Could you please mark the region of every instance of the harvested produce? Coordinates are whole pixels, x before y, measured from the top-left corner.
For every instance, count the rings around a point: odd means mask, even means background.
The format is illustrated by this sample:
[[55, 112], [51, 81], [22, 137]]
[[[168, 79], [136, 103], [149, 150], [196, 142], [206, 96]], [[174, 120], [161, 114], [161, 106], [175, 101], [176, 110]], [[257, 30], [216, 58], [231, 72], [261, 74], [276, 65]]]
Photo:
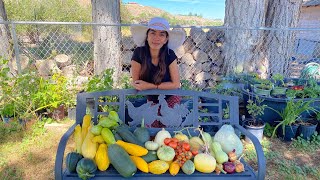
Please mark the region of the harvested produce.
[[149, 170], [150, 173], [155, 174], [162, 174], [166, 172], [169, 168], [169, 164], [167, 162], [160, 160], [155, 160], [148, 164]]
[[110, 163], [108, 155], [108, 151], [107, 146], [106, 144], [100, 144], [96, 153], [95, 157], [95, 161], [99, 170], [101, 171], [105, 171], [109, 167]]
[[76, 167], [79, 160], [83, 158], [84, 157], [80, 154], [75, 152], [71, 152], [67, 154], [66, 159], [66, 168], [67, 168], [69, 172], [74, 172], [76, 171]]
[[188, 175], [189, 175], [193, 174], [195, 170], [195, 166], [193, 162], [191, 160], [187, 160], [181, 168], [184, 173]]
[[194, 157], [194, 159], [195, 169], [200, 172], [205, 173], [210, 173], [214, 171], [216, 167], [216, 161], [214, 157], [208, 154], [202, 153], [198, 154]]
[[128, 143], [121, 140], [119, 140], [115, 143], [122, 147], [125, 151], [131, 155], [136, 156], [143, 156], [147, 154], [148, 152], [148, 150], [147, 149], [143, 147], [132, 143]]
[[225, 162], [223, 165], [223, 169], [229, 174], [231, 174], [235, 172], [235, 164], [232, 162]]
[[77, 164], [76, 171], [80, 179], [85, 180], [95, 176], [95, 173], [97, 169], [97, 167], [95, 163], [92, 159], [86, 158], [82, 158]]
[[129, 155], [122, 147], [117, 144], [110, 144], [108, 147], [108, 153], [110, 162], [120, 175], [124, 177], [131, 177], [136, 173], [137, 169], [136, 165], [134, 163], [131, 159]]
[[157, 155], [160, 160], [167, 161], [171, 161], [173, 160], [175, 156], [175, 152], [173, 148], [168, 146], [164, 146], [166, 145], [162, 146], [157, 150]]
[[159, 148], [159, 144], [155, 142], [151, 141], [147, 141], [146, 143], [145, 141], [145, 147], [149, 150], [157, 150]]
[[150, 137], [150, 134], [148, 129], [144, 127], [144, 119], [142, 119], [141, 127], [136, 128], [133, 133], [140, 142], [144, 143], [148, 141], [149, 141]]
[[164, 139], [167, 138], [171, 138], [171, 134], [163, 128], [161, 129], [163, 130], [161, 130], [157, 133], [155, 137], [154, 142], [158, 143], [160, 146], [163, 145], [164, 145]]
[[149, 171], [148, 164], [143, 158], [136, 156], [130, 156], [131, 159], [137, 167], [137, 168], [143, 172], [148, 173]]

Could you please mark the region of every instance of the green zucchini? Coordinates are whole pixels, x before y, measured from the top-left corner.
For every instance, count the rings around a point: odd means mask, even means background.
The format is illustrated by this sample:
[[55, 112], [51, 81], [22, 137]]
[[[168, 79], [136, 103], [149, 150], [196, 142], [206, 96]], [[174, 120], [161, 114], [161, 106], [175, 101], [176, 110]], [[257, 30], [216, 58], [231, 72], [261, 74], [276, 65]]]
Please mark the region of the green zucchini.
[[135, 144], [139, 145], [143, 147], [144, 147], [144, 145], [141, 141], [140, 142], [137, 138], [126, 126], [126, 125], [121, 124], [123, 125], [121, 125], [115, 128], [115, 130], [121, 137], [124, 141]]
[[131, 177], [136, 173], [137, 169], [136, 165], [134, 163], [131, 159], [128, 153], [120, 146], [116, 144], [112, 144], [108, 146], [108, 154], [110, 162], [120, 175], [124, 177]]

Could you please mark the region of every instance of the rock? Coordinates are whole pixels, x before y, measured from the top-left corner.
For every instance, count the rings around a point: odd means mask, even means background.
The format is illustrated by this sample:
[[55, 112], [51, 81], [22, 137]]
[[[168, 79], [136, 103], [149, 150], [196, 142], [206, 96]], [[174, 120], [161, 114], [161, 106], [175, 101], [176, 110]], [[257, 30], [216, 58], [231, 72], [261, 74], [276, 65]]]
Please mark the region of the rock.
[[185, 54], [185, 50], [183, 46], [178, 47], [175, 51], [175, 55], [176, 53], [177, 58], [183, 58], [181, 57]]
[[132, 58], [133, 52], [129, 50], [130, 51], [123, 51], [121, 54], [121, 58], [120, 56], [122, 64], [123, 65], [130, 65], [131, 64], [131, 60]]
[[202, 72], [198, 74], [195, 76], [195, 80], [198, 84], [199, 83], [203, 81], [207, 80], [211, 78], [211, 74], [206, 72]]
[[198, 44], [198, 48], [205, 52], [206, 53], [208, 53], [214, 46], [214, 44], [210, 41], [206, 39], [204, 40]]
[[181, 62], [186, 64], [188, 65], [192, 65], [195, 64], [195, 61], [193, 57], [190, 53], [186, 53], [186, 55], [185, 53], [183, 57], [182, 55]]
[[132, 37], [122, 37], [122, 42], [123, 50], [128, 51], [126, 50], [131, 50], [135, 48], [135, 44]]
[[60, 69], [61, 69], [66, 66], [70, 65], [72, 62], [71, 63], [71, 59], [68, 55], [62, 54], [57, 55], [55, 58], [54, 56], [54, 61], [55, 59], [56, 63]]
[[186, 53], [191, 53], [197, 49], [195, 45], [195, 44], [190, 37], [186, 39], [183, 45], [185, 52]]
[[213, 48], [212, 46], [212, 49], [208, 52], [208, 56], [213, 60], [219, 59], [221, 55], [220, 49], [217, 47]]
[[211, 28], [207, 33], [207, 39], [214, 42], [218, 41], [219, 42], [223, 39], [224, 35], [224, 31], [223, 29]]
[[54, 74], [52, 73], [60, 73], [61, 71], [58, 67], [55, 61], [53, 60], [36, 60], [35, 64], [39, 74], [42, 76], [49, 76]]
[[186, 64], [182, 63], [183, 64], [179, 64], [179, 68], [181, 79], [187, 80], [191, 79], [192, 75], [192, 68]]
[[190, 36], [192, 39], [196, 44], [198, 47], [198, 44], [205, 40], [206, 40], [206, 33], [201, 29], [203, 28], [196, 27], [192, 27], [190, 31]]
[[65, 77], [69, 78], [73, 78], [75, 76], [76, 72], [76, 65], [72, 65], [68, 66], [62, 68], [62, 73]]
[[201, 50], [197, 50], [193, 52], [192, 55], [194, 59], [198, 62], [205, 62], [209, 61], [208, 56], [206, 53]]
[[[28, 66], [29, 64], [29, 57], [28, 57], [25, 55], [20, 55], [19, 57], [21, 70], [25, 70]], [[11, 67], [16, 71], [18, 70], [16, 58], [14, 58], [11, 62]]]

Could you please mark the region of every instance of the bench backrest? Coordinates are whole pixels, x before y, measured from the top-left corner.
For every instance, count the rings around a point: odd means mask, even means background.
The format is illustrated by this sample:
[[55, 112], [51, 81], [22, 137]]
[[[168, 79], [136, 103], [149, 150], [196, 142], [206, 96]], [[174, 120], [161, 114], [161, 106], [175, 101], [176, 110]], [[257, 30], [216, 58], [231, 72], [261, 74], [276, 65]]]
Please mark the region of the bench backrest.
[[[142, 118], [149, 119], [153, 116], [160, 116], [161, 122], [170, 123], [170, 126], [191, 126], [196, 127], [200, 125], [211, 125], [220, 126], [224, 124], [230, 124], [232, 125], [239, 124], [239, 110], [238, 97], [234, 96], [228, 96], [206, 92], [187, 90], [157, 90], [159, 89], [151, 90], [139, 91], [132, 89], [121, 89], [117, 90], [113, 90], [100, 92], [86, 93], [80, 93], [77, 95], [76, 122], [81, 124], [83, 117], [87, 112], [91, 103], [91, 111], [94, 123], [97, 123], [97, 119], [99, 115], [108, 115], [108, 109], [112, 108], [117, 111], [121, 120], [124, 121], [130, 125], [136, 125], [137, 118]], [[159, 104], [154, 104], [152, 105], [145, 100], [145, 104], [137, 106], [132, 101], [132, 97], [144, 97], [147, 95], [159, 95]], [[167, 105], [163, 99], [164, 95], [177, 95], [182, 97], [182, 102], [181, 104], [169, 109], [163, 108]], [[164, 110], [159, 115], [158, 111], [154, 113], [155, 106], [160, 107]], [[133, 119], [128, 121], [128, 117]], [[128, 116], [128, 111], [131, 116], [131, 117]], [[138, 119], [139, 123], [142, 120]]]

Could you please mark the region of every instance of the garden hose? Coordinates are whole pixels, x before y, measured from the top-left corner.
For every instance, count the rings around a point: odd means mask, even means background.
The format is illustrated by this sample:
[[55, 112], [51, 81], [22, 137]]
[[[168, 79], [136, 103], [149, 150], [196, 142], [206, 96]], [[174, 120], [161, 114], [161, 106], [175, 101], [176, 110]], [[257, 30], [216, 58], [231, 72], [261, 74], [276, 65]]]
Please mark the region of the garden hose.
[[313, 62], [311, 63], [306, 64], [304, 68], [301, 71], [301, 73], [300, 78], [305, 79], [313, 78], [317, 80], [320, 75], [320, 64]]

